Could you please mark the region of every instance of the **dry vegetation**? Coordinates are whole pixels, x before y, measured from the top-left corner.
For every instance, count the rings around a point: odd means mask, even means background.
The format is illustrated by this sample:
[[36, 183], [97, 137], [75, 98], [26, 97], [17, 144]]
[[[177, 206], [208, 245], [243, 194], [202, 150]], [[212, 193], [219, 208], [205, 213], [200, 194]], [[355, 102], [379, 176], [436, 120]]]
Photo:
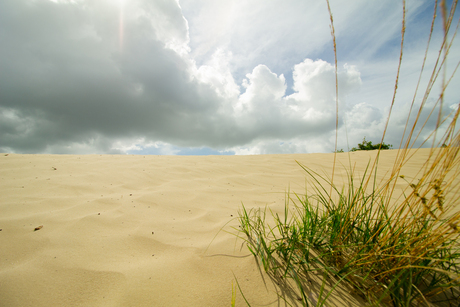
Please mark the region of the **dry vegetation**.
[[[239, 215], [240, 225], [239, 234], [245, 241], [248, 248], [259, 260], [264, 269], [280, 285], [280, 294], [292, 291], [293, 295], [281, 295], [289, 305], [301, 302], [305, 306], [328, 306], [328, 300], [337, 287], [348, 289], [358, 300], [367, 305], [412, 306], [458, 306], [460, 299], [460, 262], [459, 237], [460, 233], [459, 188], [457, 177], [460, 171], [459, 162], [460, 134], [456, 126], [460, 107], [448, 114], [442, 114], [445, 91], [452, 77], [445, 75], [446, 60], [456, 32], [452, 34], [451, 26], [458, 1], [454, 1], [449, 8], [444, 1], [434, 3], [433, 19], [424, 61], [421, 66], [420, 77], [424, 71], [426, 56], [430, 47], [435, 19], [441, 15], [444, 33], [443, 44], [439, 47], [436, 65], [430, 73], [430, 79], [419, 106], [415, 104], [416, 97], [415, 93], [406, 126], [392, 171], [385, 181], [377, 182], [379, 156], [367, 166], [365, 173], [357, 177], [352, 168], [348, 169], [348, 184], [342, 187], [334, 184], [334, 171], [330, 180], [300, 164], [314, 188], [303, 195], [288, 196], [284, 212], [281, 216], [266, 209], [247, 209], [243, 207]], [[437, 116], [437, 126], [423, 143], [432, 142], [430, 154], [425, 163], [421, 165], [417, 179], [405, 178], [401, 171], [403, 166], [411, 159], [415, 142], [421, 135], [415, 133], [427, 123], [421, 121], [420, 116], [435, 82], [443, 86], [435, 107], [431, 111], [432, 116]], [[405, 29], [405, 14], [403, 14], [400, 59], [391, 108], [394, 104], [399, 78], [399, 69], [402, 60]], [[407, 187], [401, 196], [396, 195], [396, 183], [404, 183]], [[332, 14], [330, 13], [332, 34], [335, 40]], [[415, 115], [415, 123], [409, 124], [411, 115]], [[386, 127], [381, 141], [383, 145]]]

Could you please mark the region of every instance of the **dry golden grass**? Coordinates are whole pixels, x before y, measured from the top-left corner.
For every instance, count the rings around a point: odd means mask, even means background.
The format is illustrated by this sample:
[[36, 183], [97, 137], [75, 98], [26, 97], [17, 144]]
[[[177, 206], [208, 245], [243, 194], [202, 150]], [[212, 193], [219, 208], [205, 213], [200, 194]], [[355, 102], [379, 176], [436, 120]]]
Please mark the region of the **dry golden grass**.
[[[241, 227], [248, 248], [259, 259], [266, 272], [279, 282], [280, 286], [295, 285], [290, 291], [294, 292], [303, 305], [327, 306], [331, 294], [339, 287], [347, 287], [359, 301], [374, 305], [411, 306], [426, 305], [457, 306], [460, 299], [460, 232], [459, 181], [455, 180], [460, 174], [460, 133], [456, 126], [460, 107], [447, 114], [443, 114], [444, 94], [459, 64], [451, 76], [446, 76], [446, 61], [456, 33], [450, 34], [458, 0], [453, 1], [449, 9], [445, 1], [434, 3], [433, 18], [424, 59], [404, 131], [393, 168], [384, 181], [377, 181], [380, 152], [369, 164], [364, 174], [357, 176], [350, 166], [347, 186], [339, 187], [334, 184], [335, 160], [332, 175], [329, 179], [301, 165], [314, 188], [305, 194], [287, 198], [284, 216], [258, 209], [247, 210], [244, 206], [239, 216]], [[413, 148], [428, 120], [421, 122], [421, 114], [436, 82], [441, 82], [441, 90], [436, 104], [430, 111], [430, 116], [437, 116], [436, 127], [422, 144], [432, 141], [430, 154], [415, 178], [407, 178], [400, 172], [414, 154]], [[441, 11], [443, 28], [443, 40], [438, 49], [438, 55], [420, 104], [417, 110], [415, 102], [431, 42], [439, 7]], [[401, 32], [401, 49], [393, 96], [381, 143], [383, 144], [398, 88], [403, 51], [406, 22], [404, 0]], [[336, 77], [336, 99], [338, 99], [337, 70], [337, 54], [332, 12], [329, 1], [326, 0], [329, 10], [335, 57]], [[311, 294], [313, 276], [321, 276], [316, 281], [319, 293], [315, 299]], [[406, 184], [406, 189], [398, 196], [396, 185]], [[416, 114], [414, 124], [409, 124], [412, 113]], [[273, 226], [268, 225], [268, 217], [275, 222]], [[338, 126], [338, 104], [336, 122]]]

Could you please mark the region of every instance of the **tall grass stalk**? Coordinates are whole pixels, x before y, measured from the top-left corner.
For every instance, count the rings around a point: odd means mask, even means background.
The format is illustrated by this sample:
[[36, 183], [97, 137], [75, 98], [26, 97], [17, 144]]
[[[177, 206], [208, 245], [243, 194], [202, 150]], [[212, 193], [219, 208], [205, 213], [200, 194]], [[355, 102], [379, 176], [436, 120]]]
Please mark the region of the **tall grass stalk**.
[[[270, 209], [247, 209], [244, 205], [239, 213], [240, 230], [249, 250], [259, 259], [262, 266], [281, 288], [281, 296], [288, 303], [294, 305], [301, 303], [305, 306], [327, 306], [330, 299], [338, 288], [347, 290], [362, 304], [400, 306], [458, 306], [460, 301], [460, 203], [460, 187], [457, 178], [460, 174], [460, 134], [456, 124], [459, 116], [460, 106], [447, 115], [442, 113], [444, 93], [453, 75], [445, 76], [446, 60], [458, 28], [449, 40], [449, 34], [458, 0], [453, 1], [449, 11], [444, 0], [440, 2], [444, 37], [419, 108], [415, 108], [416, 96], [430, 46], [438, 7], [436, 0], [430, 33], [420, 75], [409, 113], [416, 112], [415, 121], [410, 126], [409, 114], [393, 168], [384, 180], [377, 181], [380, 150], [374, 161], [370, 161], [362, 174], [358, 174], [351, 166], [347, 171], [348, 183], [339, 186], [333, 182], [334, 174], [329, 178], [299, 163], [312, 187], [303, 194], [287, 194], [284, 214], [273, 213]], [[413, 179], [404, 176], [403, 167], [418, 150], [413, 147], [420, 134], [414, 135], [417, 129], [423, 130], [427, 122], [420, 123], [422, 110], [441, 73], [442, 88], [437, 103], [430, 111], [430, 115], [438, 112], [436, 127], [423, 143], [433, 140], [429, 155]], [[399, 73], [402, 59], [405, 28], [405, 3], [403, 0], [400, 59], [390, 111], [394, 105], [399, 79]], [[336, 54], [335, 36], [331, 9], [327, 0], [331, 21], [331, 30]], [[383, 144], [391, 110], [381, 139]], [[401, 194], [396, 188], [402, 184], [407, 186]], [[446, 127], [442, 133], [439, 127]]]

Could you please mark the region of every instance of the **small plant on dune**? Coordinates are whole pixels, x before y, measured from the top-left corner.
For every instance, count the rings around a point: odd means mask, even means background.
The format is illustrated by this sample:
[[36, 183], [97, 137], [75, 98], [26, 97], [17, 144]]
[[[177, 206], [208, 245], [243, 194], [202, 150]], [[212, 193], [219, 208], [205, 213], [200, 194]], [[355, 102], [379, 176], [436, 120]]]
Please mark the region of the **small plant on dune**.
[[[460, 190], [460, 183], [456, 179], [460, 174], [460, 134], [456, 126], [460, 110], [459, 106], [449, 114], [442, 115], [444, 93], [451, 79], [442, 78], [442, 90], [436, 105], [431, 112], [439, 108], [436, 127], [423, 144], [431, 138], [433, 142], [429, 155], [419, 171], [416, 179], [406, 178], [401, 169], [411, 158], [417, 149], [411, 150], [419, 135], [414, 136], [417, 124], [425, 126], [426, 122], [419, 123], [422, 110], [434, 84], [445, 68], [445, 61], [454, 37], [449, 41], [448, 35], [458, 0], [453, 0], [449, 13], [444, 1], [440, 4], [444, 33], [444, 38], [420, 107], [416, 110], [413, 99], [411, 108], [417, 116], [415, 122], [409, 126], [409, 115], [393, 168], [381, 181], [377, 181], [378, 165], [381, 150], [391, 146], [383, 142], [388, 121], [380, 144], [375, 145], [365, 140], [359, 146], [361, 150], [378, 149], [376, 159], [369, 162], [363, 174], [358, 174], [351, 166], [348, 170], [348, 183], [342, 187], [333, 183], [334, 170], [331, 179], [300, 164], [313, 188], [302, 195], [287, 195], [284, 215], [280, 216], [269, 209], [243, 209], [239, 212], [240, 230], [248, 248], [260, 261], [262, 267], [281, 289], [281, 296], [288, 304], [296, 305], [300, 302], [305, 306], [327, 306], [337, 288], [348, 290], [356, 299], [372, 306], [458, 306], [460, 299], [460, 213], [458, 201]], [[403, 12], [401, 52], [394, 92], [396, 96], [404, 40], [405, 16]], [[436, 1], [426, 54], [428, 53], [438, 6]], [[400, 196], [397, 192], [397, 184], [407, 186]], [[335, 41], [332, 14], [330, 14], [332, 34]], [[422, 74], [426, 58], [421, 69]]]
[[391, 144], [385, 144], [384, 142], [376, 144], [372, 144], [372, 142], [371, 141], [367, 141], [365, 137], [363, 138], [363, 142], [358, 144], [358, 148], [353, 147], [351, 150], [352, 152], [360, 150], [382, 150], [389, 149], [393, 147]]

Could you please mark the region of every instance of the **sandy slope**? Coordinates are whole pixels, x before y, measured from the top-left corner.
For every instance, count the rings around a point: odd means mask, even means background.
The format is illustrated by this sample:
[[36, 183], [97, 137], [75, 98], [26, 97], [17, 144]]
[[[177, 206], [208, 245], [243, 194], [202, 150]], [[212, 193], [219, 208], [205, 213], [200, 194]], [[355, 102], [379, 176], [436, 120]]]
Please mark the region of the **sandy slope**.
[[[239, 224], [234, 219], [242, 202], [247, 208], [268, 206], [279, 211], [284, 205], [286, 189], [303, 193], [305, 186], [305, 175], [295, 160], [321, 172], [331, 173], [333, 154], [240, 156], [186, 156], [32, 155], [0, 154], [0, 306], [230, 306], [234, 273], [249, 301], [255, 306], [271, 303], [275, 307], [279, 303], [272, 283], [266, 279], [266, 286], [253, 257], [233, 257], [248, 255], [247, 248], [240, 249], [241, 241], [236, 242], [235, 237], [219, 230], [228, 222], [224, 229], [229, 230]], [[352, 162], [357, 162], [357, 170], [362, 171], [374, 152], [351, 153]], [[405, 171], [405, 175], [414, 175], [428, 151], [423, 151], [414, 158]], [[383, 171], [391, 168], [396, 151], [383, 152], [380, 166]], [[343, 180], [345, 172], [339, 167], [335, 181]], [[338, 154], [341, 163], [348, 164], [348, 154]], [[238, 292], [238, 306], [245, 306]], [[41, 224], [43, 229], [34, 231]]]

